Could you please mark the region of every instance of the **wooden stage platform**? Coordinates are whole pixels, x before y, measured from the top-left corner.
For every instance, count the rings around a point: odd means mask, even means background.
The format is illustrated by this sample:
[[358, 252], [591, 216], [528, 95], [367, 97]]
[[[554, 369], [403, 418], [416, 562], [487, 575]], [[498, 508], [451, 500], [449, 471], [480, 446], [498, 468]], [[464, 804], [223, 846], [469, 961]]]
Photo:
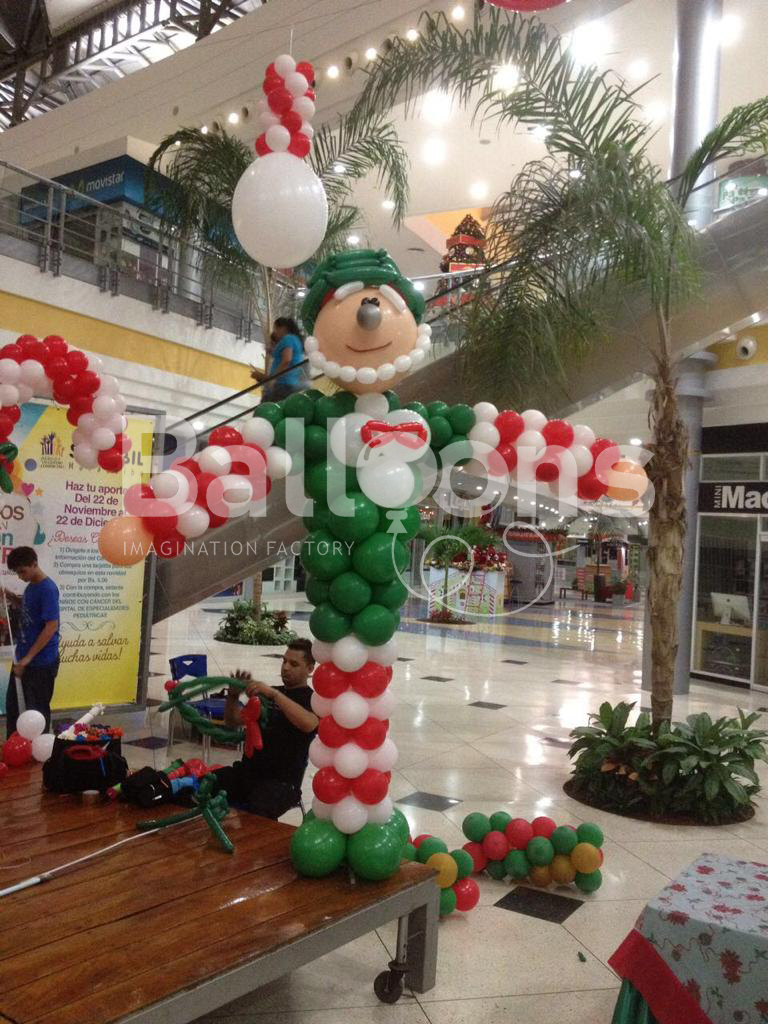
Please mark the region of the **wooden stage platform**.
[[[0, 899], [0, 1024], [106, 1024], [110, 1022], [173, 1024], [191, 1021], [392, 920], [401, 919], [408, 935], [406, 984], [420, 992], [432, 988], [435, 980], [439, 891], [432, 871], [419, 864], [404, 863], [396, 876], [382, 883], [353, 882], [345, 870], [321, 881], [298, 877], [287, 854], [293, 827], [232, 811], [224, 824], [236, 847], [233, 855], [224, 854], [203, 823], [197, 821], [142, 838], [58, 878]], [[87, 803], [80, 797], [44, 793], [39, 765], [10, 770], [0, 780], [0, 889], [87, 854], [134, 833], [136, 821], [179, 811], [173, 804], [147, 812], [121, 804]]]

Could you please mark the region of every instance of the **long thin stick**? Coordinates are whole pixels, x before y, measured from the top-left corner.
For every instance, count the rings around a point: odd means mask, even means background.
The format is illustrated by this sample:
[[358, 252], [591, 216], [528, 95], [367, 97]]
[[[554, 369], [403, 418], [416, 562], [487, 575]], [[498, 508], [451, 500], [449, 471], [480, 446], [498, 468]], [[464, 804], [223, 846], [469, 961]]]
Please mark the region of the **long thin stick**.
[[[9, 638], [14, 649], [14, 653], [12, 657], [12, 665], [15, 658], [15, 644], [5, 587], [1, 587], [6, 620], [8, 626]], [[13, 674], [16, 689], [19, 714], [22, 714], [26, 709], [26, 704], [23, 692], [22, 682], [19, 677]]]

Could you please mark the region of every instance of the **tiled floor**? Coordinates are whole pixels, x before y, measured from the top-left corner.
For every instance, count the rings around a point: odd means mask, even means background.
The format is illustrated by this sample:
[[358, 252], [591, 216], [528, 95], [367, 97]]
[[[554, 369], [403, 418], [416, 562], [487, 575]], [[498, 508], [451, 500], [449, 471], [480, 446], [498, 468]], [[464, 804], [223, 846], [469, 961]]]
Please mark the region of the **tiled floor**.
[[[613, 611], [575, 603], [527, 611], [519, 624], [514, 617], [497, 628], [428, 630], [414, 613], [407, 615], [393, 685], [400, 704], [392, 718], [392, 734], [401, 752], [391, 789], [414, 833], [432, 832], [453, 847], [464, 844], [460, 823], [469, 810], [507, 810], [515, 816], [549, 815], [562, 824], [596, 820], [606, 831], [604, 885], [558, 924], [496, 905], [510, 890], [509, 884], [480, 878], [481, 904], [468, 915], [455, 914], [441, 923], [438, 980], [433, 991], [390, 1007], [377, 1003], [371, 983], [393, 952], [395, 929], [389, 926], [204, 1019], [207, 1023], [252, 1021], [279, 1024], [337, 1024], [354, 1013], [355, 1024], [506, 1024], [511, 1021], [541, 1024], [557, 1019], [577, 1019], [588, 1024], [609, 1024], [619, 982], [606, 962], [648, 900], [701, 851], [722, 852], [768, 862], [768, 799], [760, 797], [756, 819], [738, 827], [695, 829], [646, 824], [590, 810], [568, 798], [561, 789], [569, 770], [564, 740], [604, 700], [639, 699], [642, 615], [633, 608]], [[156, 627], [153, 640], [151, 696], [162, 697], [168, 655], [207, 652], [212, 675], [244, 667], [268, 681], [279, 681], [274, 649], [245, 649], [212, 641], [217, 615], [194, 609]], [[676, 717], [704, 709], [720, 714], [767, 704], [765, 695], [695, 683], [689, 696], [676, 701]], [[164, 735], [165, 719], [154, 711], [132, 717], [130, 738]], [[167, 750], [127, 745], [127, 756], [133, 765], [166, 763]], [[307, 636], [306, 605], [293, 602], [295, 629]], [[311, 800], [310, 776], [305, 781], [305, 799]], [[560, 896], [578, 896], [572, 889], [560, 889]], [[193, 750], [182, 744], [174, 753]], [[768, 785], [768, 767], [760, 770]], [[298, 811], [284, 820], [298, 821]]]

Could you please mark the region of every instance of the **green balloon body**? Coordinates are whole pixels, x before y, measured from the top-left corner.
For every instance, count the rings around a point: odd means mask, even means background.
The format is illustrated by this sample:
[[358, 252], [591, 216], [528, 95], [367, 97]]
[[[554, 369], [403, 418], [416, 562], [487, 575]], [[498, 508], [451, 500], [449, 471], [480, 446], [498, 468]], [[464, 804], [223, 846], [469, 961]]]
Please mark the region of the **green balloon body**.
[[357, 573], [351, 571], [340, 574], [332, 581], [328, 589], [328, 597], [336, 609], [344, 614], [353, 615], [365, 608], [371, 603], [371, 585]]
[[341, 392], [331, 396], [321, 396], [314, 405], [314, 423], [323, 427], [327, 427], [328, 421], [340, 418], [354, 409], [355, 397], [348, 392]]
[[474, 411], [467, 404], [458, 404], [449, 408], [446, 417], [452, 428], [452, 433], [463, 435], [468, 434], [471, 429], [475, 426], [476, 418]]
[[355, 570], [371, 583], [388, 583], [395, 579], [398, 572], [402, 573], [408, 563], [408, 551], [402, 543], [389, 534], [377, 532], [355, 546], [352, 555], [352, 563]]
[[368, 824], [348, 838], [346, 855], [349, 865], [356, 874], [365, 879], [375, 881], [383, 880], [391, 876], [399, 867], [403, 846], [398, 834], [386, 826], [372, 824]]
[[387, 399], [389, 407], [389, 411], [394, 411], [401, 408], [401, 404], [399, 396], [392, 390], [384, 392], [384, 395]]
[[493, 831], [498, 831], [504, 833], [507, 826], [512, 820], [511, 815], [503, 811], [498, 811], [490, 816], [490, 829]]
[[[398, 517], [398, 530], [397, 537], [402, 542], [412, 539], [419, 531], [421, 527], [421, 521], [418, 506], [413, 505], [405, 509], [405, 515], [402, 519]], [[389, 534], [393, 519], [388, 518], [388, 513], [395, 511], [400, 513], [404, 510], [393, 510], [382, 508], [380, 512], [378, 531]]]
[[546, 838], [540, 836], [532, 838], [528, 843], [526, 852], [529, 862], [536, 866], [548, 866], [552, 861], [555, 854], [553, 844]]
[[350, 617], [340, 612], [328, 601], [315, 607], [310, 616], [309, 625], [312, 635], [319, 640], [328, 643], [333, 643], [345, 636], [351, 631], [351, 621]]
[[267, 419], [274, 427], [283, 419], [284, 415], [282, 408], [277, 403], [267, 402], [263, 402], [257, 408], [254, 413], [255, 417]]
[[490, 877], [496, 880], [502, 880], [507, 874], [504, 861], [489, 860], [486, 865], [486, 871]]
[[408, 861], [413, 861], [417, 860], [417, 849], [412, 843], [406, 842], [403, 847], [401, 855], [401, 859]]
[[349, 569], [351, 561], [347, 546], [328, 532], [323, 529], [311, 532], [305, 539], [302, 545], [301, 556], [303, 566], [308, 573], [322, 580], [330, 580]]
[[306, 460], [310, 463], [312, 463], [326, 459], [328, 455], [327, 446], [327, 432], [323, 427], [312, 424], [306, 427], [304, 433], [304, 449]]
[[349, 492], [349, 500], [353, 507], [353, 515], [338, 515], [330, 511], [329, 529], [341, 540], [352, 542], [359, 542], [366, 539], [378, 530], [379, 524], [379, 508], [369, 498], [359, 491]]
[[490, 818], [480, 812], [472, 812], [464, 818], [462, 825], [462, 830], [467, 839], [477, 842], [481, 842], [491, 829]]
[[457, 898], [453, 888], [449, 887], [440, 890], [440, 905], [439, 912], [441, 917], [448, 916], [456, 910]]
[[370, 604], [355, 615], [352, 624], [352, 629], [356, 636], [364, 643], [370, 646], [378, 646], [387, 642], [395, 633], [397, 626], [397, 621], [392, 611], [384, 606], [376, 604]]
[[309, 577], [306, 582], [305, 590], [307, 599], [312, 605], [319, 605], [329, 600], [330, 585], [328, 581], [315, 578], [316, 577]]
[[325, 505], [318, 501], [313, 501], [313, 515], [304, 515], [303, 520], [304, 524], [309, 532], [320, 529], [328, 530], [330, 532], [331, 511]]
[[408, 597], [408, 591], [406, 587], [398, 578], [389, 583], [383, 584], [376, 584], [372, 586], [371, 591], [372, 601], [394, 611], [400, 608], [406, 601]]
[[429, 420], [429, 414], [427, 408], [423, 403], [416, 401], [405, 404], [404, 409], [415, 412], [426, 420]]
[[602, 874], [599, 869], [589, 873], [577, 873], [575, 877], [574, 883], [579, 890], [586, 893], [591, 893], [596, 891], [602, 886]]
[[291, 838], [290, 853], [293, 865], [301, 875], [312, 877], [325, 877], [340, 866], [345, 855], [347, 843], [346, 836], [342, 833], [329, 821], [307, 817]]
[[449, 444], [457, 446], [456, 450], [451, 453], [451, 460], [454, 465], [462, 465], [469, 461], [473, 455], [472, 447], [466, 435], [462, 435], [454, 434], [450, 439]]
[[569, 855], [579, 841], [576, 831], [565, 826], [560, 826], [553, 831], [550, 839], [556, 854]]
[[395, 807], [392, 814], [386, 823], [386, 826], [394, 830], [405, 844], [410, 841], [410, 827], [404, 813]]
[[454, 432], [451, 425], [446, 417], [437, 415], [429, 418], [429, 424], [431, 437], [430, 444], [432, 448], [441, 448], [449, 441]]
[[324, 393], [316, 388], [310, 388], [303, 392], [304, 394], [312, 399], [314, 403], [321, 398], [324, 397]]
[[458, 872], [457, 876], [457, 880], [461, 880], [472, 874], [474, 870], [474, 863], [470, 854], [465, 849], [456, 849], [450, 853], [457, 865]]
[[439, 416], [447, 417], [449, 410], [449, 406], [443, 401], [437, 400], [427, 404], [426, 408], [428, 417]]
[[286, 418], [301, 418], [307, 423], [311, 423], [314, 413], [314, 408], [315, 404], [311, 397], [305, 392], [297, 392], [286, 398], [283, 405], [284, 414]]
[[430, 856], [436, 853], [448, 853], [447, 845], [444, 841], [436, 837], [431, 837], [422, 841], [418, 848], [418, 860], [422, 863], [426, 863]]
[[310, 497], [334, 508], [334, 499], [341, 500], [345, 494], [358, 489], [356, 480], [354, 467], [348, 467], [334, 460], [323, 460], [309, 466], [306, 471], [304, 482], [305, 490]]
[[519, 850], [509, 851], [504, 860], [504, 864], [506, 872], [512, 879], [522, 879], [528, 876], [530, 869], [530, 864], [527, 858], [525, 851]]
[[604, 840], [604, 836], [603, 832], [599, 826], [593, 823], [583, 823], [577, 827], [576, 833], [578, 842], [584, 842], [589, 843], [598, 848], [602, 847]]

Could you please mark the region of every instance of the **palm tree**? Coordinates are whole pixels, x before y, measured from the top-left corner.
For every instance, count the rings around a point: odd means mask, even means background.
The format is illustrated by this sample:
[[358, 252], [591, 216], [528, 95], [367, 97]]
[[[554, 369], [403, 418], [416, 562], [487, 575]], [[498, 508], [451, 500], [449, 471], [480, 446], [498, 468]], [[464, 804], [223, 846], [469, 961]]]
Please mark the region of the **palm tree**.
[[[462, 31], [441, 14], [422, 17], [418, 41], [396, 40], [389, 51], [378, 58], [350, 118], [369, 119], [403, 101], [407, 112], [422, 92], [438, 87], [483, 119], [494, 118], [500, 127], [538, 125], [546, 130], [546, 157], [526, 164], [493, 206], [488, 227], [491, 270], [479, 279], [476, 298], [453, 314], [463, 319], [459, 361], [463, 396], [505, 402], [540, 397], [546, 411], [557, 384], [566, 388], [569, 368], [597, 345], [609, 351], [618, 308], [628, 289], [645, 297], [655, 315], [654, 392], [650, 410], [654, 456], [648, 468], [657, 495], [651, 511], [649, 610], [652, 630], [652, 707], [655, 726], [671, 718], [674, 671], [678, 643], [676, 614], [680, 590], [685, 529], [684, 472], [688, 462], [687, 436], [678, 408], [671, 340], [672, 313], [694, 293], [701, 272], [696, 236], [686, 222], [685, 207], [703, 172], [720, 158], [764, 150], [768, 139], [768, 99], [734, 109], [703, 141], [678, 179], [668, 185], [646, 153], [652, 129], [643, 121], [634, 91], [617, 75], [577, 66], [560, 39], [539, 21], [493, 8], [477, 14], [472, 27]], [[519, 71], [519, 85], [508, 93], [495, 88], [495, 69], [510, 64]]]

